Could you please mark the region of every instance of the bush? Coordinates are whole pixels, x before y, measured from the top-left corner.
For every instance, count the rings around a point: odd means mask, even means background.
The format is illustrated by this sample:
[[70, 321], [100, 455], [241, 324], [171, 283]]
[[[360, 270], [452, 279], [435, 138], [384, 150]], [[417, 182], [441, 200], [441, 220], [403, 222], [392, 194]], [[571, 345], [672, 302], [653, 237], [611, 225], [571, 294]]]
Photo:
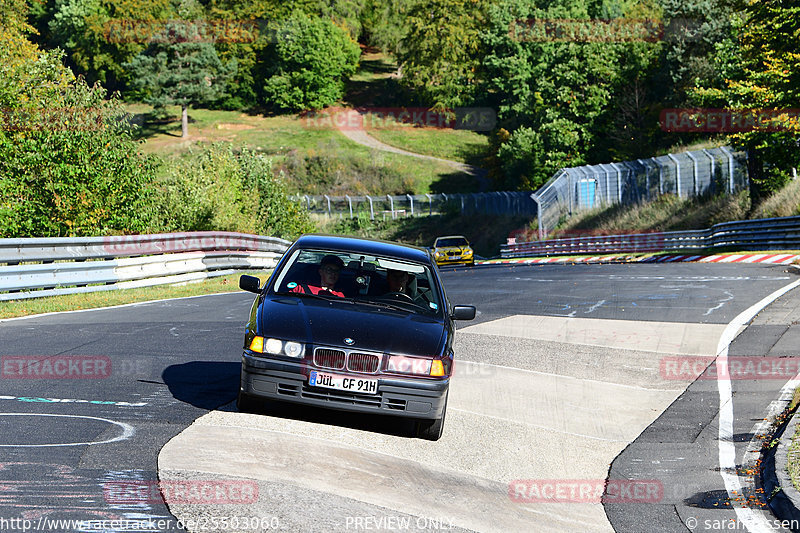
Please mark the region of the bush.
[[287, 189], [282, 176], [275, 176], [272, 167], [272, 161], [245, 148], [237, 152], [228, 144], [201, 145], [200, 150], [173, 164], [159, 183], [161, 203], [159, 227], [162, 231], [200, 231], [204, 230], [235, 231], [291, 238], [315, 229], [302, 205], [289, 199]]
[[276, 31], [277, 41], [269, 47], [265, 64], [270, 66], [264, 88], [266, 102], [278, 108], [292, 110], [319, 109], [337, 102], [344, 94], [345, 80], [355, 73], [361, 50], [345, 30], [336, 25], [331, 21], [299, 13], [277, 25]]
[[[18, 99], [15, 107], [6, 109], [5, 127], [0, 130], [0, 237], [80, 236], [144, 231], [151, 221], [150, 185], [154, 179], [158, 161], [140, 154], [117, 100], [104, 100], [105, 91], [99, 88], [89, 88], [81, 80], [61, 86], [60, 95], [50, 95], [44, 107], [21, 104], [30, 100]], [[29, 80], [43, 81], [41, 77], [30, 76]]]
[[338, 154], [338, 144], [333, 142], [320, 149], [306, 153], [290, 152], [286, 158], [285, 170], [294, 190], [304, 194], [361, 195], [416, 194], [414, 177], [384, 164], [379, 156], [367, 160], [355, 157], [344, 157]]

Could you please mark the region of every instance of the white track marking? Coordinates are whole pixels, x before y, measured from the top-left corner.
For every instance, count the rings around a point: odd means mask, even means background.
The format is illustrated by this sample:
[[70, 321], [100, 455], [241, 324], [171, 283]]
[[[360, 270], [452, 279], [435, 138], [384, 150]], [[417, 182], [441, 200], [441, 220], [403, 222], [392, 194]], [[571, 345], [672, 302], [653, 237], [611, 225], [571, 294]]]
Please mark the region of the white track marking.
[[[718, 438], [720, 474], [723, 479], [729, 498], [733, 502], [742, 495], [742, 488], [741, 481], [737, 473], [735, 447], [733, 439], [733, 427], [734, 417], [733, 410], [732, 387], [728, 371], [728, 349], [730, 345], [740, 328], [750, 322], [761, 310], [781, 296], [800, 285], [800, 279], [772, 293], [735, 317], [726, 327], [719, 341], [716, 365], [726, 370], [717, 372], [720, 403], [719, 426]], [[751, 508], [736, 506], [732, 504], [738, 519], [751, 533], [773, 531], [763, 514]]]
[[0, 417], [7, 416], [55, 417], [64, 418], [86, 419], [106, 422], [122, 428], [123, 433], [116, 437], [102, 441], [93, 441], [70, 443], [38, 444], [0, 444], [1, 448], [18, 448], [51, 447], [74, 446], [106, 444], [128, 439], [134, 435], [135, 429], [130, 425], [125, 423], [97, 417], [77, 415], [59, 414], [25, 413], [0, 413]]

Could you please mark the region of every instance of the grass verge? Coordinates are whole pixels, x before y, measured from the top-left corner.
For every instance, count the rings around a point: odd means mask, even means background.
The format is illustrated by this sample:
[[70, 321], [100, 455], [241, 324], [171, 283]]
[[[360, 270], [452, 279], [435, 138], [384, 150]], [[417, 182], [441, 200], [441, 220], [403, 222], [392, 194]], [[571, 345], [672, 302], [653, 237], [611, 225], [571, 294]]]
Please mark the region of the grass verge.
[[[796, 429], [787, 452], [788, 457], [787, 464], [787, 469], [795, 489], [800, 490], [800, 424]], [[800, 403], [800, 386], [794, 392], [789, 407], [789, 411], [795, 411]]]
[[56, 296], [4, 302], [0, 302], [0, 319], [4, 319], [38, 314], [104, 307], [156, 300], [238, 291], [238, 281], [241, 274], [249, 274], [260, 277], [264, 282], [271, 271], [243, 271], [235, 274], [213, 278], [198, 282], [119, 290]]
[[[292, 173], [285, 164], [289, 158], [326, 158], [338, 162], [320, 170], [333, 176], [352, 194], [387, 194], [386, 190], [362, 191], [358, 189], [361, 185], [356, 178], [351, 184], [347, 181], [356, 162], [361, 167], [385, 168], [393, 175], [411, 177], [411, 192], [418, 194], [429, 192], [469, 192], [478, 186], [470, 176], [454, 172], [453, 168], [445, 163], [374, 150], [353, 142], [329, 125], [295, 114], [271, 116], [230, 111], [190, 109], [189, 139], [180, 138], [180, 110], [178, 106], [166, 107], [167, 118], [161, 119], [155, 117], [152, 107], [142, 104], [128, 104], [125, 109], [134, 116], [133, 121], [138, 124], [137, 137], [144, 142], [143, 151], [167, 159], [187, 156], [193, 147], [202, 142], [227, 142], [237, 147], [246, 146], [273, 159], [277, 169], [287, 170], [288, 183], [292, 186]], [[481, 136], [472, 132], [451, 132], [444, 135], [435, 143], [441, 153], [472, 153], [480, 149]], [[410, 144], [400, 140], [405, 136], [421, 135], [404, 128], [395, 133], [394, 144]], [[440, 130], [426, 129], [422, 136], [431, 143]], [[318, 191], [304, 191], [313, 194], [338, 194], [328, 189]], [[416, 140], [415, 145], [426, 144]]]

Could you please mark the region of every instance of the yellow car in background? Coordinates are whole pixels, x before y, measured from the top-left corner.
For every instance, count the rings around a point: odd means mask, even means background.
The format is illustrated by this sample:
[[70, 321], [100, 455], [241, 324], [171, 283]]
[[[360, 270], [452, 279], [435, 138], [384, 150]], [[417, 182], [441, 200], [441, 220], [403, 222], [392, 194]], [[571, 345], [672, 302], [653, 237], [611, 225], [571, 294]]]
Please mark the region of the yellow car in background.
[[443, 236], [436, 239], [433, 246], [433, 255], [436, 263], [440, 266], [454, 264], [464, 264], [470, 266], [474, 266], [474, 252], [465, 236]]

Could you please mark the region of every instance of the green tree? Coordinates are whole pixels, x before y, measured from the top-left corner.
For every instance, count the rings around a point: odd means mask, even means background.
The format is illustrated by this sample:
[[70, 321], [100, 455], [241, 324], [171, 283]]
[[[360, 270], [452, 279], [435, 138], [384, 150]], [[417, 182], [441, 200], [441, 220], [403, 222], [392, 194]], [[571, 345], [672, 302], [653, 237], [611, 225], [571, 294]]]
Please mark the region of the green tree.
[[31, 59], [24, 56], [0, 57], [4, 73], [0, 96], [4, 112], [0, 136], [0, 237], [21, 237], [89, 235], [144, 231], [151, 221], [150, 185], [155, 177], [156, 161], [139, 153], [118, 101], [105, 99], [106, 92], [98, 87], [90, 88], [81, 80], [76, 81], [62, 64], [60, 51], [49, 51]]
[[44, 25], [46, 19], [49, 38], [42, 40], [49, 45], [60, 47], [66, 51], [71, 64], [76, 73], [85, 76], [90, 85], [98, 80], [111, 90], [124, 89], [130, 76], [123, 65], [142, 52], [158, 30], [174, 13], [169, 0], [55, 0], [51, 19], [46, 12], [37, 14], [42, 19], [39, 24]]
[[[281, 22], [288, 20], [298, 13], [333, 21], [335, 25], [345, 30], [352, 40], [357, 40], [362, 30], [362, 11], [365, 0], [303, 0], [288, 2], [277, 0], [211, 0], [206, 7], [208, 20], [232, 21], [241, 26], [254, 28], [243, 39], [221, 40], [214, 44], [223, 62], [234, 58], [238, 65], [237, 75], [229, 82], [230, 98], [220, 103], [227, 108], [240, 108], [264, 103], [264, 89], [267, 78], [275, 74], [275, 47]], [[306, 58], [299, 56], [294, 59], [301, 65]]]
[[689, 2], [682, 0], [658, 0], [663, 12], [662, 26], [663, 30], [662, 41], [663, 45], [659, 58], [657, 71], [652, 74], [657, 88], [656, 97], [665, 102], [667, 106], [680, 107], [691, 105], [689, 94], [698, 83], [708, 83], [720, 76], [714, 61], [716, 45], [729, 38], [731, 33], [732, 0], [696, 0]]
[[776, 0], [744, 0], [739, 4], [740, 10], [733, 18], [732, 38], [718, 45], [716, 58], [719, 71], [725, 74], [723, 82], [715, 86], [711, 85], [700, 86], [692, 93], [695, 100], [702, 105], [727, 107], [738, 111], [766, 110], [774, 114], [767, 124], [760, 125], [752, 130], [730, 135], [730, 142], [748, 151], [748, 166], [753, 204], [784, 185], [788, 181], [791, 169], [800, 167], [800, 119], [789, 110], [796, 110], [800, 95], [800, 6]]
[[[487, 9], [488, 26], [481, 36], [486, 52], [481, 63], [481, 92], [488, 95], [487, 102], [498, 111], [499, 125], [511, 134], [498, 145], [495, 167], [500, 167], [500, 172], [493, 172], [497, 188], [537, 189], [560, 168], [585, 164], [595, 158], [604, 159], [609, 155], [602, 149], [601, 134], [617, 118], [615, 100], [628, 88], [629, 80], [625, 76], [627, 64], [657, 43], [630, 41], [615, 33], [626, 27], [626, 20], [640, 20], [639, 11], [624, 11], [625, 5], [617, 2], [598, 3], [563, 1], [550, 3], [547, 9], [540, 9], [534, 0], [499, 0]], [[541, 32], [533, 20], [570, 21], [575, 29], [584, 20], [585, 28], [606, 32], [590, 38]], [[617, 26], [600, 24], [594, 19], [621, 12]]]
[[362, 29], [361, 41], [396, 56], [403, 51], [402, 42], [406, 36], [408, 29], [406, 22], [407, 17], [419, 0], [367, 0], [361, 15]]
[[223, 66], [214, 47], [200, 25], [194, 22], [177, 20], [167, 23], [164, 33], [156, 38], [154, 43], [149, 46], [147, 51], [135, 57], [126, 67], [130, 70], [132, 78], [131, 86], [143, 95], [146, 102], [157, 108], [162, 108], [167, 105], [181, 105], [182, 138], [188, 138], [188, 110], [190, 106], [209, 104], [218, 100], [226, 95], [227, 81], [236, 73], [236, 62], [230, 61]]
[[337, 102], [344, 94], [345, 80], [355, 73], [361, 50], [345, 30], [328, 20], [296, 12], [292, 17], [275, 25], [277, 38], [269, 47], [266, 58], [267, 74], [264, 89], [266, 103], [282, 109], [298, 110], [319, 109]]
[[60, 50], [42, 51], [23, 34], [32, 29], [24, 23], [26, 13], [23, 6], [10, 4], [17, 9], [8, 15], [9, 3], [0, 8], [3, 23], [0, 27], [0, 108], [2, 112], [0, 127], [0, 237], [27, 237], [89, 235], [141, 231], [148, 227], [152, 213], [149, 191], [155, 176], [156, 161], [139, 153], [137, 143], [132, 140], [125, 116], [117, 100], [106, 98], [106, 92], [98, 87], [90, 88], [63, 65], [63, 54]]
[[465, 105], [475, 97], [477, 86], [477, 70], [481, 60], [480, 47], [480, 33], [485, 21], [484, 12], [488, 2], [484, 0], [423, 0], [411, 8], [405, 22], [407, 30], [400, 46], [398, 57], [402, 71], [401, 84], [415, 93], [423, 103], [439, 108], [448, 108]]
[[20, 34], [33, 31], [33, 28], [27, 23], [27, 19], [29, 11], [28, 2], [25, 0], [6, 0], [0, 7], [0, 26], [4, 31], [13, 32]]

